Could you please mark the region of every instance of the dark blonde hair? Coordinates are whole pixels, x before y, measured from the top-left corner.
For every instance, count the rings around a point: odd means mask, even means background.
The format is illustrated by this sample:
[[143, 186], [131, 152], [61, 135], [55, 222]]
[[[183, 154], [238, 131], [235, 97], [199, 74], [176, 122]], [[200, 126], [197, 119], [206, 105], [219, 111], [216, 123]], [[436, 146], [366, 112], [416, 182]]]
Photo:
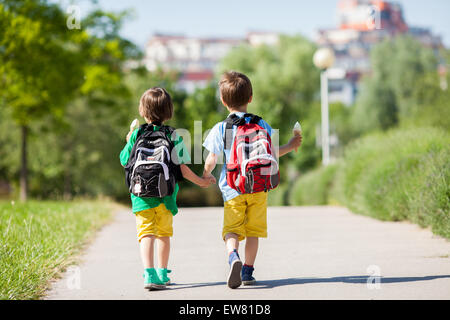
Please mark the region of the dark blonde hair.
[[140, 114], [152, 122], [161, 124], [166, 121], [172, 118], [173, 114], [173, 105], [172, 100], [168, 92], [163, 88], [157, 87], [153, 87], [145, 92], [142, 96], [140, 100], [139, 110]]
[[234, 71], [228, 71], [223, 74], [221, 79], [219, 83], [220, 91], [221, 96], [226, 105], [230, 108], [234, 109], [248, 104], [253, 94], [252, 84], [249, 78], [245, 75], [241, 73]]

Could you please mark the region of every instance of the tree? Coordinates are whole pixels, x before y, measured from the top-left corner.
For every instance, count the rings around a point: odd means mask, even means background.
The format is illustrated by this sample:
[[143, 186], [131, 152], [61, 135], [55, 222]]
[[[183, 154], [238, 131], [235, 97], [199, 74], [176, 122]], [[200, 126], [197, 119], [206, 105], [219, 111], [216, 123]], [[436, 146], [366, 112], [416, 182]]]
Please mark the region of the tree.
[[363, 80], [359, 94], [356, 103], [356, 107], [352, 116], [354, 125], [357, 129], [358, 132], [367, 132], [375, 130], [386, 130], [397, 125], [398, 123], [398, 107], [395, 94], [387, 83], [372, 78], [368, 78]]
[[436, 92], [439, 87], [437, 68], [437, 60], [432, 50], [425, 47], [416, 40], [409, 36], [399, 36], [392, 39], [388, 39], [378, 45], [372, 50], [371, 57], [372, 73], [363, 80], [353, 116], [353, 122], [355, 127], [360, 133], [375, 130], [385, 130], [398, 125], [405, 125], [416, 120], [425, 105], [429, 105], [434, 95], [430, 95], [431, 92]]
[[[27, 153], [30, 128], [36, 127], [40, 120], [46, 120], [40, 129], [41, 141], [50, 141], [53, 149], [51, 170], [37, 170], [40, 176], [57, 177], [63, 171], [66, 191], [70, 193], [71, 181], [74, 177], [74, 146], [84, 144], [75, 138], [80, 124], [93, 123], [106, 113], [117, 115], [124, 114], [120, 104], [130, 93], [123, 81], [123, 65], [126, 60], [139, 58], [140, 52], [133, 44], [119, 36], [118, 32], [125, 14], [111, 14], [97, 10], [91, 13], [83, 22], [84, 30], [68, 30], [66, 26], [66, 17], [59, 7], [46, 1], [20, 0], [22, 1], [4, 1], [0, 6], [0, 71], [2, 75], [0, 83], [0, 94], [6, 107], [11, 110], [11, 116], [20, 127], [22, 140], [21, 163], [21, 200], [27, 199], [28, 179], [28, 164]], [[74, 124], [73, 114], [66, 114], [66, 107], [70, 104], [73, 111], [85, 108], [92, 113], [90, 119], [78, 119]], [[56, 140], [52, 135], [42, 136], [46, 131], [57, 134]]]
[[21, 129], [21, 199], [25, 201], [27, 197], [28, 179], [27, 152], [28, 145], [27, 141], [30, 123], [48, 113], [58, 117], [62, 117], [62, 105], [71, 98], [73, 92], [81, 85], [83, 72], [78, 53], [68, 43], [77, 41], [71, 32], [67, 32], [64, 15], [57, 6], [48, 4], [44, 1], [4, 1], [0, 6], [0, 72], [2, 76], [0, 83], [0, 93], [4, 100], [7, 107], [12, 109], [12, 116]]

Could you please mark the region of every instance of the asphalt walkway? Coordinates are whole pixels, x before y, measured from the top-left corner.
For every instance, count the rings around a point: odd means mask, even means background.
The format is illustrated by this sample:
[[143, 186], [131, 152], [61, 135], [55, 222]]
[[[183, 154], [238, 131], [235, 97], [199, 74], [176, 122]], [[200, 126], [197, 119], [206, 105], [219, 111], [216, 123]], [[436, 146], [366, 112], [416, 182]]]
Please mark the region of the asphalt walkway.
[[[249, 300], [272, 299], [450, 299], [450, 242], [410, 223], [383, 222], [351, 213], [344, 208], [330, 207], [275, 207], [268, 210], [269, 238], [261, 240], [254, 275], [258, 281], [257, 285], [230, 290], [225, 284], [228, 268], [224, 245], [221, 239], [222, 208], [182, 208], [174, 220], [174, 232], [170, 262], [172, 284], [168, 289], [160, 291], [148, 291], [143, 289], [142, 269], [135, 232], [135, 219], [130, 211], [117, 212], [113, 222], [103, 228], [81, 258], [80, 266], [70, 268], [63, 278], [54, 283], [46, 298], [51, 299], [244, 299]], [[242, 256], [244, 251], [242, 242], [241, 246]]]

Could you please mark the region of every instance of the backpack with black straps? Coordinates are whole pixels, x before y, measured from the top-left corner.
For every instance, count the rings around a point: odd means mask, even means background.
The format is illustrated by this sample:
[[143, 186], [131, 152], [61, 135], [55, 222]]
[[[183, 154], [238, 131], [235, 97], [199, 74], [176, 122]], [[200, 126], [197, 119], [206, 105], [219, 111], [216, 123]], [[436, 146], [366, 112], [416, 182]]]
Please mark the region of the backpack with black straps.
[[[279, 183], [280, 179], [278, 163], [273, 154], [271, 138], [267, 131], [258, 124], [262, 118], [252, 114], [245, 114], [242, 118], [232, 113], [225, 121], [226, 126], [225, 128], [224, 145], [227, 150], [231, 148], [230, 160], [226, 167], [227, 184], [232, 188], [243, 194], [248, 194], [268, 191], [277, 187]], [[231, 146], [233, 126], [237, 126], [235, 138]], [[250, 117], [249, 123], [244, 119]]]
[[145, 198], [161, 198], [171, 195], [174, 191], [176, 182], [182, 179], [181, 171], [178, 160], [173, 159], [170, 157], [176, 153], [171, 151], [174, 149], [174, 144], [171, 140], [175, 129], [167, 126], [161, 126], [159, 130], [154, 130], [153, 124], [145, 124], [140, 127], [138, 136], [131, 152], [129, 160], [125, 168], [126, 183], [130, 192], [138, 197]]

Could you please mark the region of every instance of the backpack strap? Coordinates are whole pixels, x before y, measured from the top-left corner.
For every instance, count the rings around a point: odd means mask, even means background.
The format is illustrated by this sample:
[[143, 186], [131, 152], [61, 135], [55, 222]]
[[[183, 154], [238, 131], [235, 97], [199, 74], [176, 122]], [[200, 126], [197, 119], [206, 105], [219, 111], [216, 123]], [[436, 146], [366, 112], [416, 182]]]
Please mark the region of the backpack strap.
[[160, 127], [159, 131], [162, 131], [167, 134], [167, 133], [172, 134], [175, 130], [175, 129], [169, 126], [163, 125], [159, 123], [146, 123], [142, 125], [141, 125], [139, 129], [137, 137], [138, 137], [143, 133], [146, 131], [148, 131], [153, 132], [155, 126], [159, 126]]
[[249, 117], [250, 117], [250, 122], [248, 123], [257, 124], [262, 120], [262, 118], [256, 115], [252, 114], [246, 114], [245, 113], [244, 118]]
[[177, 130], [171, 126], [161, 125], [159, 131], [163, 132], [166, 136], [168, 140], [171, 145], [172, 149], [173, 148], [175, 147], [174, 136], [174, 132]]
[[136, 139], [140, 137], [145, 131], [153, 131], [153, 127], [154, 125], [150, 123], [151, 124], [146, 123], [142, 124], [139, 128], [138, 135], [137, 133]]
[[231, 114], [224, 122], [225, 124], [224, 145], [224, 149], [229, 149], [231, 148], [232, 136], [232, 130], [233, 126], [240, 126], [245, 124], [246, 123], [245, 116], [244, 117], [240, 117], [235, 114]]
[[258, 124], [262, 118], [253, 114], [247, 113], [242, 117], [238, 117], [237, 115], [233, 113], [223, 122], [227, 125], [225, 126], [224, 145], [224, 149], [228, 149], [227, 150], [231, 148], [232, 134], [232, 130], [233, 126], [241, 126], [247, 123], [245, 119], [249, 117], [250, 119], [249, 123]]
[[[164, 125], [154, 124], [160, 127], [159, 131], [164, 133], [171, 146], [171, 148], [170, 152], [172, 152], [175, 148], [174, 133], [176, 130], [175, 128], [170, 126]], [[175, 177], [176, 182], [179, 182], [184, 180], [181, 170], [181, 168], [179, 164], [175, 164], [172, 157], [171, 158], [170, 165], [170, 169], [174, 175]], [[175, 155], [178, 157], [178, 154]], [[174, 156], [173, 154], [170, 156]]]
[[164, 126], [160, 126], [160, 130], [164, 132], [166, 135], [170, 135], [172, 137], [173, 134], [176, 129], [172, 127], [163, 125]]

